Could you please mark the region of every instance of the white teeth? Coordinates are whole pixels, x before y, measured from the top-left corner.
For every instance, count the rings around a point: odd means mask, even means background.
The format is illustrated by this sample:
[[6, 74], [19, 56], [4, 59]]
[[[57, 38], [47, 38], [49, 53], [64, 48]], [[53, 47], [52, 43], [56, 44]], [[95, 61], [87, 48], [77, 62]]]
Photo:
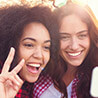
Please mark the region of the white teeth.
[[72, 56], [77, 56], [82, 52], [77, 52], [79, 53], [67, 53]]
[[40, 64], [27, 64], [30, 66], [36, 67], [40, 67]]

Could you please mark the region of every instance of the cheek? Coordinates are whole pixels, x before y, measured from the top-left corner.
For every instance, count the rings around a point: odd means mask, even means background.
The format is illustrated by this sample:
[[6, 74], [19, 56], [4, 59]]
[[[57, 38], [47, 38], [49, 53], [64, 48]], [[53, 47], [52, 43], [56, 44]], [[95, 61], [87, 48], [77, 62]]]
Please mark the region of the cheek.
[[19, 53], [18, 57], [20, 60], [23, 59], [27, 60], [29, 57], [31, 53], [32, 52], [25, 50], [27, 49], [19, 48], [18, 55]]
[[90, 49], [90, 39], [88, 39], [84, 41], [83, 42], [84, 47], [88, 50]]
[[60, 41], [60, 49], [62, 50], [66, 48], [67, 47], [67, 43], [63, 41]]
[[44, 61], [46, 65], [49, 61], [50, 59], [50, 51], [48, 54], [47, 52], [44, 56]]

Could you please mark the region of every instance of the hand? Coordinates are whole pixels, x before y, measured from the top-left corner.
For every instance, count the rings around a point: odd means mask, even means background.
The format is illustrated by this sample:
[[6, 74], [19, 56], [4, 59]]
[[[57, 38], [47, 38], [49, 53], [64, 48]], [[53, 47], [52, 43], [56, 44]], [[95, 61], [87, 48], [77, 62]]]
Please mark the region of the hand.
[[19, 64], [11, 71], [9, 73], [10, 66], [13, 60], [15, 52], [14, 48], [11, 48], [8, 56], [3, 66], [2, 73], [1, 71], [0, 78], [0, 98], [14, 98], [17, 93], [22, 85], [23, 83], [23, 81], [17, 74], [21, 69], [23, 66], [25, 61], [23, 60], [21, 60]]

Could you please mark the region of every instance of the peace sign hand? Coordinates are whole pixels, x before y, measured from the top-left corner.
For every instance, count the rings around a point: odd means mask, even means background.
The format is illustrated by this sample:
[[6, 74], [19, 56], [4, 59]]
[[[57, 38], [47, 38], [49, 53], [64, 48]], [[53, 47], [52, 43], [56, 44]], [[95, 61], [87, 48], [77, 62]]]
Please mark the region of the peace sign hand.
[[1, 71], [0, 78], [0, 98], [14, 98], [17, 93], [22, 85], [23, 83], [23, 81], [17, 74], [21, 69], [23, 66], [25, 61], [24, 60], [24, 59], [20, 61], [20, 62], [13, 70], [9, 72], [10, 66], [13, 60], [15, 52], [14, 48], [11, 48], [8, 56], [3, 66], [2, 73]]

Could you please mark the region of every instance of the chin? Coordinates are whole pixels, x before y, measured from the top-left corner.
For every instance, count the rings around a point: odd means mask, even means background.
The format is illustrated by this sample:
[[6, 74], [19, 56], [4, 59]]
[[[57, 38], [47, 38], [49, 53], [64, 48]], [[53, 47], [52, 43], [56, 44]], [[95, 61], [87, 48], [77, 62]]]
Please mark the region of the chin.
[[38, 77], [34, 78], [36, 77], [32, 78], [31, 78], [27, 80], [29, 83], [33, 83], [37, 81], [38, 79]]
[[77, 67], [81, 65], [80, 63], [78, 64], [73, 63], [75, 64], [72, 65]]

